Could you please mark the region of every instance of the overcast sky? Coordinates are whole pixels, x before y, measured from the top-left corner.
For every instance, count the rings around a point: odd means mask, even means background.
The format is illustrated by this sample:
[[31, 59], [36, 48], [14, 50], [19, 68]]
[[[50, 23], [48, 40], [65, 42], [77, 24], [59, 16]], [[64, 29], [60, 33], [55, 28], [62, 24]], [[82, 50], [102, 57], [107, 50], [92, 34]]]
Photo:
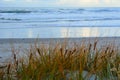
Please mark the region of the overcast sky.
[[0, 7], [120, 7], [120, 0], [0, 0]]

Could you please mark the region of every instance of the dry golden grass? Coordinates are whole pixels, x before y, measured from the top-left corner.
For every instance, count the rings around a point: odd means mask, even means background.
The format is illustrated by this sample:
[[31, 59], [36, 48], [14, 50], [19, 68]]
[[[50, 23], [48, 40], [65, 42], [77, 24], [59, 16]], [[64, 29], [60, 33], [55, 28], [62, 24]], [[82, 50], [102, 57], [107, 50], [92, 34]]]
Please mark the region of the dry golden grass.
[[8, 64], [7, 68], [4, 69], [4, 71], [0, 72], [0, 79], [14, 80], [107, 80], [116, 80], [120, 79], [120, 53], [118, 48], [113, 45], [109, 45], [105, 47], [98, 48], [97, 45], [98, 42], [96, 40], [93, 44], [89, 43], [88, 44], [82, 43], [79, 44], [75, 43], [67, 43], [66, 41], [63, 43], [59, 43], [46, 45], [42, 45], [38, 46], [38, 44], [32, 45], [30, 49], [27, 49], [27, 53], [24, 53], [27, 55], [22, 55], [22, 57], [17, 57], [18, 55], [17, 50], [16, 52], [14, 48], [12, 49], [13, 57], [13, 61], [10, 61], [12, 62]]

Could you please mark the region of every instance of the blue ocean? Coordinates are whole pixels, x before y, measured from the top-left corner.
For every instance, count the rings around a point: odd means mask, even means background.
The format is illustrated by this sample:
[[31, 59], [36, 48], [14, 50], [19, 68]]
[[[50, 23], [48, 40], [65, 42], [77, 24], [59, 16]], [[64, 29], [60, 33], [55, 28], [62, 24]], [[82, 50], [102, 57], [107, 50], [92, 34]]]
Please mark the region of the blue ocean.
[[67, 38], [72, 38], [91, 37], [120, 37], [120, 9], [119, 7], [115, 7], [95, 8], [36, 8], [38, 7], [32, 8], [27, 8], [23, 7], [11, 8], [5, 7], [7, 8], [0, 8], [0, 38]]

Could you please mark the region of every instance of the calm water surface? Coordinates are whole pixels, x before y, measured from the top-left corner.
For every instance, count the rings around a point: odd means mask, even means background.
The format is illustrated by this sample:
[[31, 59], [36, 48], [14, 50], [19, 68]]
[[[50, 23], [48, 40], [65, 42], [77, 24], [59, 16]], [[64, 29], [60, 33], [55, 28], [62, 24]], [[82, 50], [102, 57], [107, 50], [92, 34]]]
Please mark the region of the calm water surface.
[[120, 37], [120, 27], [42, 27], [40, 28], [25, 28], [21, 29], [23, 28], [18, 29], [20, 28], [16, 29], [0, 29], [0, 38], [66, 38], [64, 37], [72, 38], [87, 37]]

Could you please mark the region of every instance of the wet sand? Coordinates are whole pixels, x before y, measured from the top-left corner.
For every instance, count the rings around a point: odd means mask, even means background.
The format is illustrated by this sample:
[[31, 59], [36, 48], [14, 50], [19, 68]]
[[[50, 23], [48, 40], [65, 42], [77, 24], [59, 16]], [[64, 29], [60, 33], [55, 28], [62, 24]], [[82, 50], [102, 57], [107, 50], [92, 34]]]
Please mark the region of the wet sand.
[[116, 46], [120, 47], [120, 37], [103, 37], [105, 38], [100, 37], [96, 38], [92, 37], [93, 38], [45, 38], [39, 39], [31, 38], [27, 39], [29, 38], [16, 39], [18, 38], [14, 39], [16, 38], [12, 39], [0, 39], [0, 62], [3, 62], [9, 59], [12, 55], [11, 49], [13, 46], [14, 44], [14, 48], [19, 49], [30, 48], [30, 45], [34, 45], [37, 41], [38, 46], [40, 44], [49, 44], [51, 42], [55, 42], [53, 43], [68, 41], [70, 45], [71, 44], [74, 42], [77, 43], [85, 42], [86, 43], [94, 43], [97, 39], [98, 43], [97, 46], [100, 47], [104, 45], [104, 46], [108, 44], [116, 45]]

